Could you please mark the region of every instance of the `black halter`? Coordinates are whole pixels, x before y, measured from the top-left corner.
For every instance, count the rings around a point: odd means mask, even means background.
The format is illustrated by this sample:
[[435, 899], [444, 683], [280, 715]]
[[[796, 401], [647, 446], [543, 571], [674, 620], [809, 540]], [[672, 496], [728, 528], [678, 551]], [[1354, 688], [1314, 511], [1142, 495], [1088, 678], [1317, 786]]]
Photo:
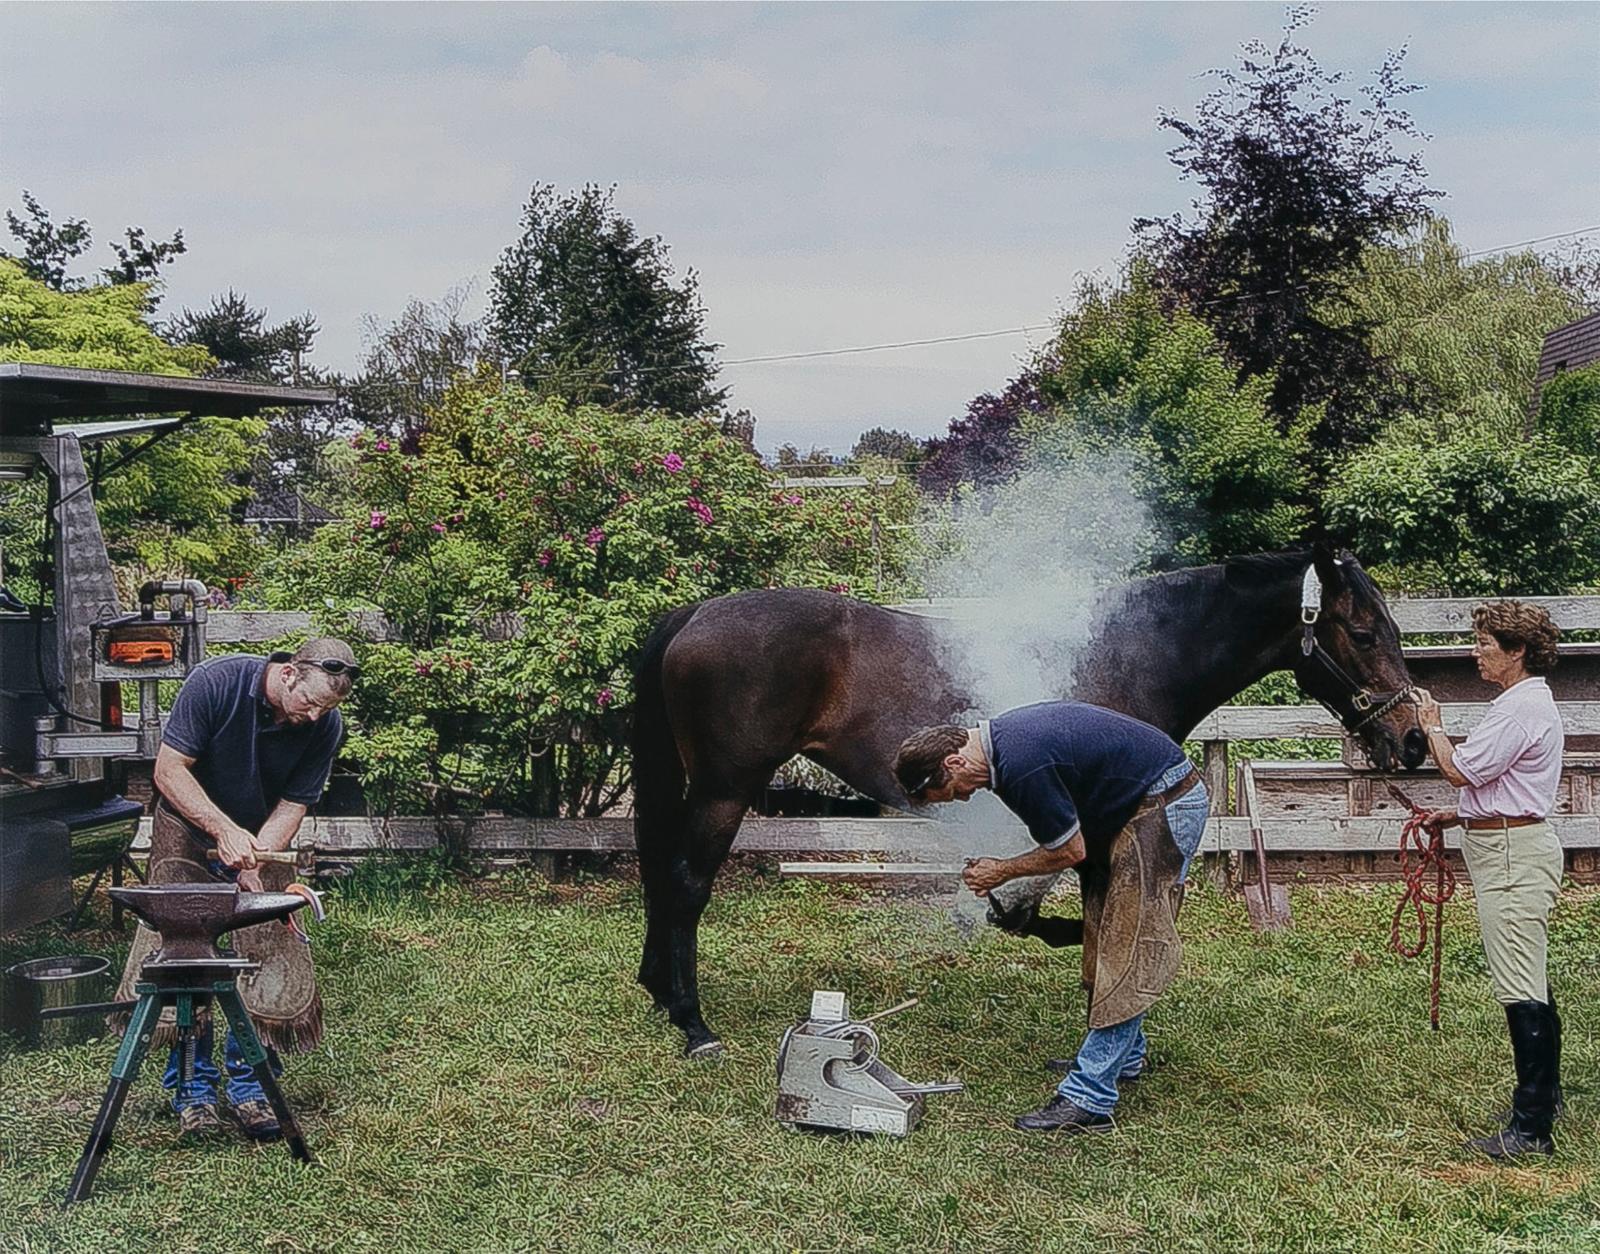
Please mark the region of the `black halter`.
[[1356, 734], [1371, 723], [1385, 716], [1414, 695], [1415, 687], [1409, 686], [1397, 692], [1374, 693], [1359, 685], [1316, 640], [1315, 627], [1321, 612], [1321, 582], [1313, 565], [1306, 571], [1302, 591], [1302, 655], [1318, 663], [1342, 690], [1351, 707], [1348, 712], [1342, 712], [1320, 697], [1315, 698], [1352, 734]]

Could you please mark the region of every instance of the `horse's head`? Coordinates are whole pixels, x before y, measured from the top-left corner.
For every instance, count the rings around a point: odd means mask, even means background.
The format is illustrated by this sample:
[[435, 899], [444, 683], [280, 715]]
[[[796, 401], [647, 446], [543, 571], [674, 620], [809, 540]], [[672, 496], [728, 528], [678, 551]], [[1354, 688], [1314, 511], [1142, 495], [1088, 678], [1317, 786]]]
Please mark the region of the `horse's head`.
[[1399, 763], [1410, 769], [1421, 765], [1427, 757], [1427, 745], [1411, 695], [1414, 690], [1402, 652], [1399, 631], [1379, 589], [1352, 554], [1319, 543], [1303, 587], [1300, 644], [1293, 669], [1300, 686], [1337, 716], [1347, 731], [1358, 738], [1368, 756], [1381, 771]]

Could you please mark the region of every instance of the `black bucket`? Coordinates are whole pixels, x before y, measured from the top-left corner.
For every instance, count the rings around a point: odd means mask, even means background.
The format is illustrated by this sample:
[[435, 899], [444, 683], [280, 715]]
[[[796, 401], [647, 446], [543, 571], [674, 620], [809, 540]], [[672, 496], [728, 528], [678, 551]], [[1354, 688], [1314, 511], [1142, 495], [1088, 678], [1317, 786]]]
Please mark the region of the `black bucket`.
[[108, 1001], [112, 991], [108, 959], [87, 955], [66, 955], [33, 959], [6, 968], [0, 988], [0, 1029], [26, 1048], [45, 1048], [78, 1043], [105, 1034], [104, 1014], [44, 1016], [46, 1010]]

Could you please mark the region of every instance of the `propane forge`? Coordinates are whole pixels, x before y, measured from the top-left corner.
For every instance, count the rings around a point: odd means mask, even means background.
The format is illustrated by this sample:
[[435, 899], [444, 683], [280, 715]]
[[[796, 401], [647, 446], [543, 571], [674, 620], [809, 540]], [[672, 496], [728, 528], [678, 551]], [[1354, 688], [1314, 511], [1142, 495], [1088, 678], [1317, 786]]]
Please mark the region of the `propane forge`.
[[192, 1074], [197, 1011], [216, 1001], [275, 1113], [292, 1156], [305, 1163], [313, 1161], [238, 992], [237, 977], [260, 966], [218, 945], [220, 935], [254, 924], [286, 919], [311, 900], [296, 893], [246, 893], [230, 882], [109, 889], [110, 894], [160, 935], [160, 946], [142, 966], [138, 993], [107, 1089], [65, 1199], [69, 1204], [88, 1198], [132, 1082], [148, 1050], [163, 1007], [175, 1008], [180, 1047], [179, 1088]]

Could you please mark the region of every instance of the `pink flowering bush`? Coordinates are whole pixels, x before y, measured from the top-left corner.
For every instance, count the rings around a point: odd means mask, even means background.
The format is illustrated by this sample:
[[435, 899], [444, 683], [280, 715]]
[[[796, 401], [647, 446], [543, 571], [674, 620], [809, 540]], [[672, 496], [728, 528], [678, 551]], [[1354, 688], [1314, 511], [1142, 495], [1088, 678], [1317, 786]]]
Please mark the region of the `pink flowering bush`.
[[[710, 423], [539, 403], [525, 391], [478, 382], [450, 392], [413, 453], [363, 442], [352, 497], [361, 504], [346, 524], [328, 524], [309, 544], [284, 556], [263, 585], [269, 600], [285, 608], [319, 604], [383, 611], [401, 639], [360, 646], [364, 678], [351, 703], [346, 757], [359, 763], [370, 801], [414, 812], [495, 808], [530, 814], [596, 815], [615, 803], [629, 782], [625, 749], [634, 654], [651, 626], [664, 612], [693, 601], [751, 588], [794, 584], [877, 594], [877, 579], [899, 580], [897, 560], [871, 546], [871, 521], [888, 496], [774, 488], [772, 472]], [[904, 582], [885, 582], [882, 597], [898, 595]]]

